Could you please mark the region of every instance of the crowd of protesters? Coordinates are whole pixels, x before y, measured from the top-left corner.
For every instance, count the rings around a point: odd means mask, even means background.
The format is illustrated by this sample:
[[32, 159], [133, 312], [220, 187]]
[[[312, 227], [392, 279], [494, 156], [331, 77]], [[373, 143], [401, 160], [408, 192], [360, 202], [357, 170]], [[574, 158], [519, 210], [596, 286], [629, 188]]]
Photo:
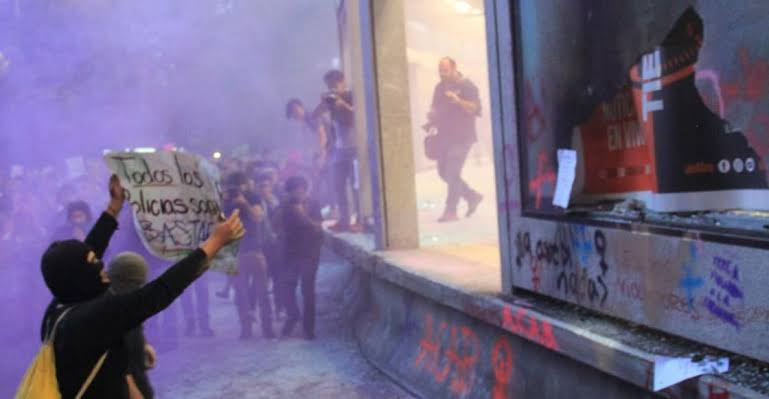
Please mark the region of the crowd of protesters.
[[[0, 174], [0, 258], [0, 275], [11, 282], [3, 293], [4, 314], [28, 313], [30, 309], [46, 309], [43, 325], [33, 318], [20, 316], [14, 329], [7, 329], [3, 339], [17, 339], [39, 328], [44, 340], [56, 328], [59, 339], [70, 342], [66, 347], [56, 346], [57, 355], [78, 350], [78, 355], [57, 357], [59, 385], [64, 397], [73, 397], [95, 362], [103, 367], [84, 397], [154, 397], [145, 371], [155, 365], [156, 355], [175, 348], [182, 334], [187, 337], [209, 338], [218, 335], [210, 317], [211, 294], [233, 301], [242, 339], [252, 339], [256, 325], [264, 339], [291, 339], [300, 324], [303, 339], [315, 340], [315, 282], [320, 260], [324, 220], [335, 220], [331, 231], [361, 231], [357, 217], [357, 152], [354, 132], [352, 96], [340, 71], [331, 71], [323, 78], [329, 90], [322, 94], [318, 105], [309, 111], [298, 98], [286, 103], [286, 118], [299, 122], [309, 140], [307, 148], [281, 154], [263, 146], [259, 152], [234, 157], [218, 156], [213, 160], [221, 173], [223, 207], [226, 215], [237, 215], [213, 233], [202, 249], [174, 266], [149, 254], [136, 231], [130, 210], [122, 212], [124, 198], [117, 182], [101, 159], [78, 159], [73, 169], [72, 161], [37, 169], [14, 166], [8, 174]], [[223, 280], [222, 286], [212, 288], [208, 273], [198, 273], [225, 242], [233, 239], [242, 228], [248, 233], [240, 240], [238, 273]], [[88, 334], [77, 336], [81, 328], [91, 329]], [[104, 190], [104, 182], [110, 180], [110, 191]], [[58, 319], [70, 320], [55, 328]], [[107, 210], [98, 214], [108, 202]], [[105, 351], [111, 355], [100, 359]]]

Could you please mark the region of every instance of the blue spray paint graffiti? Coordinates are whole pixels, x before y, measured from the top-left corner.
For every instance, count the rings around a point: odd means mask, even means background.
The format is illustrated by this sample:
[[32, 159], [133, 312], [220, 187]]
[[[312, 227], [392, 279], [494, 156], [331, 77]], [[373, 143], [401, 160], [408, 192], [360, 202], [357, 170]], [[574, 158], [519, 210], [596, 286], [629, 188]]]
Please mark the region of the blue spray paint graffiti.
[[713, 266], [710, 273], [711, 287], [709, 294], [704, 301], [706, 307], [710, 313], [722, 321], [733, 326], [739, 330], [740, 324], [733, 311], [733, 302], [744, 298], [744, 294], [740, 286], [738, 265], [727, 259], [717, 256], [713, 258]]
[[679, 287], [684, 291], [689, 310], [694, 310], [694, 303], [696, 291], [704, 285], [704, 279], [696, 274], [695, 271], [696, 260], [698, 255], [698, 249], [695, 242], [691, 242], [689, 249], [689, 259], [683, 264], [684, 274], [679, 281]]
[[579, 264], [584, 266], [588, 264], [589, 258], [593, 249], [593, 243], [591, 239], [588, 235], [587, 226], [583, 225], [575, 225], [577, 226], [572, 226], [571, 243], [579, 259]]

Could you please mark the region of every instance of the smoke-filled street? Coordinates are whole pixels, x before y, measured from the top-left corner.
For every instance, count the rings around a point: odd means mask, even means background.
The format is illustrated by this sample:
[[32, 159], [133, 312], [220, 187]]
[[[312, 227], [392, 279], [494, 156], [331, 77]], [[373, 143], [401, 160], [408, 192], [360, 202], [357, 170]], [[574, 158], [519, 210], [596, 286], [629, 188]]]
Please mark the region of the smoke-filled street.
[[[344, 285], [351, 267], [330, 253], [324, 253], [318, 276], [318, 315], [317, 336], [314, 341], [306, 341], [298, 334], [292, 338], [269, 340], [257, 335], [247, 340], [238, 339], [238, 324], [235, 309], [231, 299], [213, 298], [210, 306], [212, 327], [215, 331], [215, 337], [179, 337], [177, 348], [159, 348], [157, 369], [149, 373], [158, 398], [219, 399], [282, 398], [329, 398], [392, 399], [412, 397], [367, 362], [359, 352], [357, 342], [352, 333], [349, 313], [351, 309], [343, 307]], [[11, 397], [24, 366], [22, 359], [15, 365], [4, 363], [0, 385], [0, 397]], [[221, 288], [225, 282], [224, 275], [210, 275], [211, 289]], [[34, 342], [26, 342], [25, 349], [37, 346]]]
[[[393, 399], [411, 397], [370, 365], [361, 356], [347, 319], [351, 310], [342, 306], [345, 279], [350, 268], [340, 259], [328, 253], [322, 258], [318, 279], [318, 316], [317, 337], [315, 341], [307, 341], [298, 336], [280, 340], [266, 340], [259, 336], [249, 340], [239, 340], [235, 311], [232, 301], [216, 298], [211, 305], [212, 324], [216, 333], [216, 337], [182, 339], [177, 349], [159, 355], [158, 371], [150, 373], [159, 398], [185, 398], [194, 399], [217, 398], [227, 399], [246, 398], [327, 398]], [[225, 282], [222, 276], [214, 276], [211, 286], [217, 288]]]

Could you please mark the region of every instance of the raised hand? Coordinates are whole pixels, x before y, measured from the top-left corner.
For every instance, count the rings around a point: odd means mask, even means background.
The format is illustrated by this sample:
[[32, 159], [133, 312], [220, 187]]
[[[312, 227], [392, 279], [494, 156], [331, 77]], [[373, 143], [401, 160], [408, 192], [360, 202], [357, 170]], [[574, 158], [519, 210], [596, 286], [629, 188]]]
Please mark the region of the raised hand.
[[241, 239], [246, 234], [240, 216], [240, 210], [236, 208], [227, 220], [217, 225], [210, 236], [201, 246], [201, 247], [208, 256], [210, 258], [214, 257], [219, 250], [223, 247], [234, 241]]

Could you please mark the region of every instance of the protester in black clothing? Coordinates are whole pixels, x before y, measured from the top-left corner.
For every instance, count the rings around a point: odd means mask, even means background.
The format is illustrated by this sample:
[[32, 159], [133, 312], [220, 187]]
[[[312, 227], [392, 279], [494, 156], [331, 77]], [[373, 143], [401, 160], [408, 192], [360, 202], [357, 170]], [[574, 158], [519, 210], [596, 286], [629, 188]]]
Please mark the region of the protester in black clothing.
[[437, 128], [438, 157], [437, 161], [439, 175], [446, 183], [448, 187], [444, 212], [438, 222], [448, 222], [458, 220], [457, 207], [460, 199], [465, 199], [468, 205], [466, 214], [467, 218], [475, 212], [483, 197], [463, 180], [461, 174], [470, 149], [477, 139], [474, 119], [480, 116], [481, 108], [477, 87], [460, 73], [453, 59], [446, 57], [439, 62], [439, 71], [441, 82], [436, 85], [434, 92], [426, 129]]
[[356, 213], [360, 213], [358, 188], [355, 179], [358, 155], [357, 151], [357, 138], [355, 132], [355, 124], [352, 91], [347, 88], [343, 72], [336, 70], [331, 70], [324, 75], [324, 79], [329, 91], [322, 96], [321, 103], [315, 111], [313, 117], [317, 118], [326, 113], [330, 114], [335, 134], [335, 152], [333, 161], [334, 186], [339, 210], [339, 218], [337, 222], [331, 229], [338, 232], [359, 229], [359, 223], [351, 227], [351, 213], [348, 195], [348, 187], [353, 192]]
[[74, 398], [99, 359], [106, 353], [106, 359], [82, 398], [128, 398], [126, 379], [128, 362], [124, 355], [123, 340], [128, 332], [138, 327], [148, 318], [165, 308], [207, 269], [207, 263], [223, 246], [243, 236], [244, 232], [238, 213], [234, 213], [227, 221], [216, 226], [210, 237], [197, 249], [171, 267], [157, 279], [137, 290], [125, 295], [105, 295], [110, 282], [100, 259], [117, 227], [117, 217], [125, 200], [124, 191], [115, 175], [110, 181], [111, 202], [84, 241], [70, 240], [54, 242], [43, 255], [41, 265], [43, 277], [54, 298], [46, 311], [41, 328], [41, 336], [46, 338], [58, 318], [63, 315], [57, 329], [54, 345], [57, 378], [63, 399]]
[[53, 240], [77, 239], [81, 241], [85, 239], [87, 231], [93, 221], [90, 207], [85, 201], [74, 201], [67, 204], [66, 213], [66, 220], [63, 225], [59, 226], [53, 234]]
[[235, 296], [235, 303], [241, 325], [241, 339], [246, 339], [252, 337], [252, 324], [255, 320], [253, 313], [254, 308], [258, 305], [260, 312], [261, 325], [264, 338], [271, 339], [275, 337], [273, 327], [273, 313], [267, 287], [268, 277], [267, 262], [264, 252], [274, 241], [274, 235], [271, 224], [265, 217], [265, 212], [260, 204], [261, 200], [256, 194], [251, 191], [251, 181], [245, 173], [237, 172], [227, 178], [227, 188], [224, 194], [224, 207], [226, 211], [239, 209], [243, 217], [244, 226], [250, 233], [247, 239], [243, 240], [240, 245], [238, 275], [234, 278]]
[[[150, 399], [154, 397], [154, 391], [147, 375], [147, 370], [153, 368], [156, 362], [156, 357], [154, 348], [146, 342], [142, 325], [127, 333], [123, 340], [123, 345], [128, 366], [127, 375], [129, 390], [133, 384], [142, 395], [143, 399]], [[122, 295], [127, 294], [140, 288], [146, 283], [149, 271], [147, 263], [141, 255], [131, 252], [124, 252], [115, 256], [110, 262], [108, 269], [108, 273], [111, 283], [109, 291], [111, 294]]]
[[315, 322], [315, 286], [320, 257], [320, 253], [323, 240], [322, 220], [319, 208], [316, 201], [308, 198], [308, 183], [302, 176], [295, 176], [288, 179], [285, 184], [286, 198], [279, 210], [275, 224], [279, 227], [279, 236], [284, 246], [284, 261], [281, 279], [287, 307], [288, 317], [282, 331], [282, 336], [287, 337], [291, 335], [300, 315], [296, 299], [296, 291], [297, 285], [301, 280], [301, 288], [303, 303], [302, 309], [304, 337], [310, 340], [315, 338], [314, 326]]

